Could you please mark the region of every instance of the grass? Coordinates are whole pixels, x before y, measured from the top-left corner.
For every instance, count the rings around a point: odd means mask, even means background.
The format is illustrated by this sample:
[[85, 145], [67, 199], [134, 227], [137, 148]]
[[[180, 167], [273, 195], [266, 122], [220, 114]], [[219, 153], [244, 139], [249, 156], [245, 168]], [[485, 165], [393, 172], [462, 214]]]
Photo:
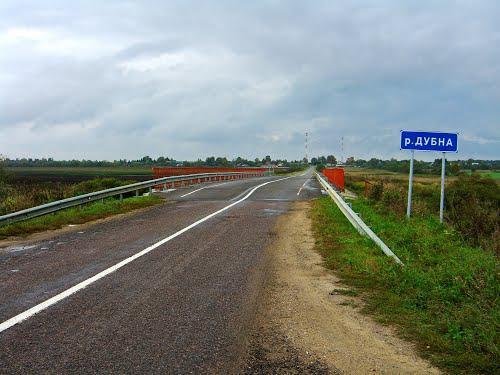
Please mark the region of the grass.
[[312, 210], [317, 249], [323, 255], [326, 265], [337, 272], [344, 282], [360, 291], [367, 304], [363, 311], [372, 315], [381, 322], [396, 325], [401, 335], [415, 341], [422, 356], [429, 359], [433, 364], [453, 373], [499, 373], [498, 337], [500, 316], [498, 301], [500, 290], [497, 259], [491, 252], [465, 245], [460, 240], [460, 236], [447, 226], [443, 226], [434, 218], [416, 218], [409, 221], [402, 220], [388, 210], [376, 210], [367, 200], [359, 199], [353, 202], [353, 208], [363, 219], [405, 263], [404, 267], [398, 266], [368, 239], [360, 236], [330, 199], [326, 197], [314, 201]]
[[79, 224], [117, 214], [123, 213], [137, 209], [158, 204], [163, 200], [155, 196], [148, 196], [146, 197], [138, 197], [126, 198], [121, 202], [117, 199], [109, 198], [101, 202], [96, 202], [82, 206], [70, 208], [51, 214], [46, 215], [20, 222], [11, 224], [0, 228], [0, 240], [14, 236], [26, 236], [29, 234], [54, 229], [58, 229], [70, 224]]

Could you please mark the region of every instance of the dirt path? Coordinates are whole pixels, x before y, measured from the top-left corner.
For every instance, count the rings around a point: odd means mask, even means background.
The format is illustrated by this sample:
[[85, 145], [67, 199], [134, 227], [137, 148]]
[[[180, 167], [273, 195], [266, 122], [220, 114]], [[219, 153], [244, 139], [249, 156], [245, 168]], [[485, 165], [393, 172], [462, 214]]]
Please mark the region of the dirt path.
[[363, 302], [357, 297], [352, 297], [332, 291], [346, 289], [333, 274], [322, 266], [321, 256], [314, 251], [314, 240], [311, 229], [311, 221], [308, 215], [310, 202], [297, 202], [289, 214], [279, 219], [276, 231], [276, 239], [269, 250], [271, 274], [253, 339], [248, 369], [248, 373], [336, 373], [359, 374], [370, 373], [399, 374], [427, 374], [440, 372], [418, 357], [412, 345], [396, 337], [392, 330], [377, 323], [359, 312], [359, 307]]

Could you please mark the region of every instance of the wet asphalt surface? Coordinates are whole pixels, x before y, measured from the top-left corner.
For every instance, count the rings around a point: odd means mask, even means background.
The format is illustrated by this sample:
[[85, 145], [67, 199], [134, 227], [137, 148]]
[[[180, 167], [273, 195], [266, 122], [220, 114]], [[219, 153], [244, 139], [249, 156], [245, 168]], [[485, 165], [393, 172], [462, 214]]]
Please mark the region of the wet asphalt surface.
[[[259, 303], [259, 295], [266, 276], [266, 248], [272, 239], [276, 217], [287, 212], [293, 200], [311, 199], [320, 195], [319, 186], [309, 173], [266, 185], [254, 192], [247, 200], [199, 225], [122, 268], [32, 317], [0, 333], [0, 373], [62, 373], [69, 372], [92, 373], [99, 372], [146, 373], [243, 373], [249, 330]], [[281, 177], [265, 177], [255, 179], [195, 186], [166, 193], [169, 203], [102, 223], [79, 228], [38, 242], [0, 249], [0, 323], [69, 288], [246, 195], [250, 189], [266, 181], [276, 180]]]

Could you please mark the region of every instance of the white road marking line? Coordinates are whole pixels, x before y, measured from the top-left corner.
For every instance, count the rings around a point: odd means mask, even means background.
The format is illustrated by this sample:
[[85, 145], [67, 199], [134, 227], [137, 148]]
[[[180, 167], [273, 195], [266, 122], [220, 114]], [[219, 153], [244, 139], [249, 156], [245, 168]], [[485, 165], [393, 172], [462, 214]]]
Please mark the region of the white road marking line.
[[306, 185], [310, 179], [307, 179], [304, 183], [300, 188], [298, 191], [297, 196], [299, 196], [302, 190]]
[[205, 189], [222, 185], [226, 184], [232, 181], [227, 181], [229, 182], [219, 183], [221, 184], [211, 185], [205, 186], [190, 192], [185, 194], [179, 197], [182, 198], [188, 196], [201, 190]]
[[239, 199], [240, 197], [244, 195], [253, 188], [251, 187], [245, 190], [241, 193], [237, 195], [237, 196], [230, 199], [230, 201], [234, 201]]
[[81, 290], [93, 283], [116, 271], [129, 263], [177, 237], [204, 222], [244, 201], [248, 198], [258, 189], [266, 185], [294, 177], [294, 176], [283, 178], [266, 182], [254, 187], [249, 193], [239, 200], [228, 205], [212, 213], [169, 236], [133, 255], [87, 279], [37, 305], [5, 321], [0, 324], [0, 333], [42, 311]]

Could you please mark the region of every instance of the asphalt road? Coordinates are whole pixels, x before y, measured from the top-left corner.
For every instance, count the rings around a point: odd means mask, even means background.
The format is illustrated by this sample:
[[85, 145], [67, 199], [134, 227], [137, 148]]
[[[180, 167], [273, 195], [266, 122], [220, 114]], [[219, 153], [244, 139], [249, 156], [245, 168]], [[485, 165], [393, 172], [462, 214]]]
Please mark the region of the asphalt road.
[[[248, 328], [252, 322], [266, 274], [266, 248], [272, 239], [275, 220], [289, 209], [291, 201], [314, 198], [321, 193], [310, 171], [305, 175], [284, 179], [278, 176], [197, 186], [168, 193], [170, 203], [94, 225], [79, 227], [39, 242], [0, 249], [0, 373], [79, 372], [192, 373], [208, 372], [227, 373], [243, 372]], [[59, 297], [35, 315], [29, 313], [29, 309]], [[85, 282], [89, 284], [72, 293], [67, 290]], [[91, 283], [91, 277], [110, 271]], [[257, 185], [269, 183], [255, 190]], [[10, 327], [6, 322], [16, 323]]]

